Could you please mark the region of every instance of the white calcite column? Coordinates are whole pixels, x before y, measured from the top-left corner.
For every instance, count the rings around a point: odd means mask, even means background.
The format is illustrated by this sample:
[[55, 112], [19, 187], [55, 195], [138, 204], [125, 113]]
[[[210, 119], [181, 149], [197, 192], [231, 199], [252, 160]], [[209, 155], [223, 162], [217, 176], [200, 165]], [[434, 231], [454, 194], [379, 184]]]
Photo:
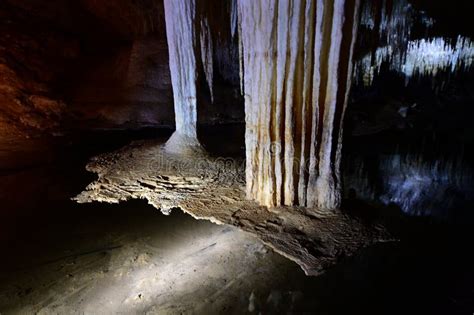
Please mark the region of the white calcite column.
[[200, 151], [201, 147], [197, 139], [196, 127], [197, 119], [197, 97], [196, 84], [197, 80], [196, 43], [195, 29], [196, 9], [196, 5], [195, 0], [164, 0], [166, 29], [169, 53], [169, 60], [174, 100], [176, 131], [168, 141], [165, 147], [169, 152], [184, 154]]
[[246, 176], [248, 197], [266, 206], [299, 206], [314, 207], [322, 211], [336, 209], [340, 204], [340, 174], [339, 169], [341, 149], [342, 122], [347, 101], [352, 71], [352, 54], [357, 27], [359, 0], [237, 0], [245, 101], [246, 123]]

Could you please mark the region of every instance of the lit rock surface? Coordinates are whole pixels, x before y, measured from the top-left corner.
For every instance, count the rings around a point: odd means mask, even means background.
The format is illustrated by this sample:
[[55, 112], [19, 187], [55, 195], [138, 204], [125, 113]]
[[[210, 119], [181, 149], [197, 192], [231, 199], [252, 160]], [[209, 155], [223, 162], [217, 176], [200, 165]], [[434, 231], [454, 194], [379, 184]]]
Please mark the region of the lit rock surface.
[[367, 86], [371, 85], [376, 75], [379, 74], [383, 63], [389, 63], [390, 70], [403, 74], [407, 83], [411, 80], [421, 77], [429, 77], [434, 78], [440, 73], [449, 73], [453, 74], [464, 71], [468, 71], [472, 66], [474, 62], [474, 43], [468, 38], [459, 36], [455, 42], [440, 37], [429, 39], [414, 40], [407, 43], [407, 50], [403, 52], [398, 52], [390, 46], [379, 47], [375, 52], [374, 57], [370, 54], [366, 55], [358, 64], [358, 72], [357, 77], [362, 79], [363, 83]]
[[164, 5], [169, 54], [169, 61], [174, 100], [176, 130], [174, 135], [170, 138], [169, 143], [166, 148], [169, 152], [180, 153], [186, 153], [198, 150], [200, 146], [197, 140], [196, 128], [197, 116], [197, 93], [196, 89], [197, 73], [195, 50], [195, 21], [196, 12], [195, 1], [181, 0], [165, 0]]
[[342, 126], [352, 70], [352, 55], [357, 27], [359, 1], [346, 0], [326, 1], [268, 1], [238, 0], [242, 47], [241, 57], [244, 70], [243, 76], [245, 97], [246, 123], [247, 196], [266, 206], [297, 205], [317, 208], [323, 211], [337, 209], [340, 204], [340, 176], [339, 172]]
[[171, 154], [164, 150], [162, 144], [151, 142], [138, 142], [130, 145], [120, 150], [97, 157], [90, 162], [86, 169], [99, 175], [98, 180], [90, 184], [84, 192], [74, 199], [81, 203], [96, 201], [114, 203], [132, 199], [146, 199], [152, 205], [166, 214], [173, 209], [178, 208], [198, 219], [206, 219], [215, 223], [232, 225], [255, 235], [282, 255], [298, 263], [308, 275], [317, 275], [336, 263], [342, 258], [353, 254], [361, 248], [390, 238], [383, 227], [376, 225], [369, 226], [338, 211], [329, 216], [311, 216], [307, 213], [318, 213], [313, 209], [286, 207], [269, 209], [245, 198], [245, 174], [243, 160], [215, 158], [204, 155], [183, 156]]

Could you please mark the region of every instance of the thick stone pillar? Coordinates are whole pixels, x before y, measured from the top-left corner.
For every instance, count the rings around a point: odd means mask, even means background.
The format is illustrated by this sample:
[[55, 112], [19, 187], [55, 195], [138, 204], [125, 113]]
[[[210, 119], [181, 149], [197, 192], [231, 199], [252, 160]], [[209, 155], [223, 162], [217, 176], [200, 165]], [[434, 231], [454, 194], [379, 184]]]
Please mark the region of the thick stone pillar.
[[341, 180], [339, 171], [341, 148], [342, 122], [347, 101], [352, 71], [352, 54], [357, 28], [359, 0], [237, 0], [245, 98], [246, 126], [247, 196], [265, 206], [298, 206], [315, 207], [319, 210], [331, 210], [340, 206], [340, 192]]

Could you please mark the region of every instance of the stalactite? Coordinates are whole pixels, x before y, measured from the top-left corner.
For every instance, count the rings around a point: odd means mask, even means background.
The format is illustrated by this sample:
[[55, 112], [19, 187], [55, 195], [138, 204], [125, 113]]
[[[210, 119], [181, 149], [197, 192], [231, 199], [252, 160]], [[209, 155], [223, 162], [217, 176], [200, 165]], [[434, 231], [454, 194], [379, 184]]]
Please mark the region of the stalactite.
[[[437, 86], [436, 77], [439, 72], [451, 73], [461, 70], [467, 70], [471, 67], [474, 57], [474, 45], [469, 38], [460, 37], [453, 39], [438, 37], [430, 37], [431, 30], [436, 22], [423, 11], [418, 11], [406, 0], [393, 1], [385, 0], [378, 2], [370, 0], [363, 0], [360, 25], [368, 30], [376, 37], [375, 44], [371, 51], [357, 61], [356, 68], [356, 81], [366, 86], [370, 86], [380, 71], [383, 64], [387, 64], [390, 70], [404, 75], [407, 85], [413, 78], [428, 77], [433, 78], [433, 86]], [[412, 31], [417, 24], [418, 32], [423, 32], [428, 39], [413, 38]], [[360, 44], [366, 46], [366, 41]], [[440, 81], [441, 86], [445, 83]]]
[[214, 98], [213, 93], [213, 46], [210, 27], [207, 18], [201, 19], [200, 35], [201, 53], [201, 57], [203, 65], [205, 76], [209, 87], [211, 98], [212, 103]]
[[380, 23], [378, 31], [380, 40], [390, 46], [402, 49], [406, 46], [406, 42], [410, 39], [412, 30], [414, 23], [416, 12], [408, 0], [400, 0], [396, 1], [386, 0], [382, 0], [382, 11], [380, 17]]
[[195, 21], [196, 11], [195, 0], [164, 0], [165, 16], [169, 55], [169, 61], [173, 91], [175, 114], [176, 131], [168, 141], [166, 145], [166, 149], [171, 152], [180, 153], [190, 153], [201, 149], [200, 145], [197, 139], [196, 127], [197, 117], [197, 98], [196, 87], [197, 75], [195, 51], [196, 40], [195, 31]]
[[423, 77], [430, 77], [435, 78], [438, 73], [443, 72], [447, 72], [454, 73], [463, 70], [468, 70], [474, 65], [474, 44], [470, 39], [459, 36], [455, 42], [451, 42], [444, 38], [440, 37], [429, 39], [412, 40], [408, 42], [406, 51], [402, 52], [394, 52], [391, 46], [387, 46], [381, 47], [376, 50], [374, 55], [370, 54], [363, 57], [358, 63], [356, 77], [366, 86], [371, 85], [375, 77], [380, 71], [383, 63], [389, 63], [389, 70], [404, 74], [407, 83], [414, 78]]
[[230, 26], [231, 32], [231, 36], [232, 40], [237, 34], [238, 20], [238, 11], [237, 0], [231, 0], [231, 21], [230, 19], [231, 24]]
[[404, 62], [401, 66], [402, 72], [409, 78], [418, 75], [424, 75], [435, 76], [438, 71], [446, 71], [454, 72], [458, 70], [462, 67], [469, 68], [472, 64], [474, 60], [474, 43], [469, 39], [459, 36], [455, 43], [451, 44], [443, 38], [434, 38], [430, 40], [423, 39], [410, 42], [408, 48]]
[[219, 74], [222, 79], [229, 84], [236, 87], [239, 86], [239, 59], [238, 42], [236, 38], [225, 38], [223, 39], [219, 39], [215, 42], [214, 49], [214, 62], [215, 66], [214, 68]]
[[196, 131], [197, 115], [197, 109], [202, 93], [198, 93], [198, 86], [202, 86], [200, 78], [205, 78], [210, 92], [211, 102], [214, 102], [214, 71], [232, 84], [236, 84], [238, 79], [236, 74], [237, 60], [237, 45], [233, 37], [237, 28], [236, 4], [229, 1], [213, 0], [164, 0], [165, 16], [169, 55], [169, 61], [172, 81], [175, 109], [176, 131], [166, 145], [166, 150], [178, 153], [192, 153], [197, 151], [202, 153], [202, 149], [197, 139]]
[[240, 10], [238, 10], [238, 4], [237, 7], [237, 21], [238, 41], [239, 61], [239, 67], [240, 87], [240, 91], [243, 96], [244, 92], [244, 60], [243, 56], [244, 52], [243, 50], [242, 31], [242, 17], [240, 13]]
[[366, 27], [371, 30], [374, 30], [375, 26], [375, 21], [376, 17], [374, 15], [374, 7], [372, 1], [364, 0], [366, 1], [362, 1], [361, 8], [361, 10], [360, 25]]
[[350, 85], [352, 55], [359, 0], [310, 0], [306, 1], [290, 0], [238, 0], [239, 20], [241, 37], [246, 119], [247, 196], [266, 206], [293, 205], [316, 207], [321, 210], [330, 210], [338, 207], [340, 202], [339, 165], [341, 124], [346, 104], [347, 92]]

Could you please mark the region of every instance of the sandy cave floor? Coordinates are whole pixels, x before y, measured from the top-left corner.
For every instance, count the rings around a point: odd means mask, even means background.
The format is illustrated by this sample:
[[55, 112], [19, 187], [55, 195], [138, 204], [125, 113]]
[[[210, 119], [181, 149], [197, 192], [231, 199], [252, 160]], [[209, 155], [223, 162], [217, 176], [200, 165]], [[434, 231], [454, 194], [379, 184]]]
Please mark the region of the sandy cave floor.
[[[175, 211], [169, 216], [164, 216], [143, 201], [137, 201], [116, 205], [97, 204], [79, 205], [69, 199], [76, 190], [90, 180], [83, 168], [83, 164], [90, 151], [104, 150], [101, 144], [89, 144], [80, 152], [68, 144], [64, 147], [47, 142], [26, 141], [21, 144], [14, 142], [1, 144], [0, 157], [3, 166], [0, 181], [2, 210], [0, 247], [3, 254], [0, 263], [0, 314], [132, 314], [141, 313], [164, 314], [194, 313], [207, 314], [227, 312], [238, 314], [262, 310], [292, 310], [304, 296], [301, 285], [307, 278], [297, 265], [274, 252], [253, 236], [232, 227], [196, 220], [180, 211]], [[36, 162], [29, 159], [33, 155], [37, 157]]]
[[163, 314], [178, 314], [185, 313], [214, 314], [228, 312], [239, 314], [259, 309], [293, 310], [304, 296], [301, 290], [293, 291], [295, 279], [303, 280], [304, 275], [295, 264], [274, 253], [252, 236], [233, 228], [195, 220], [186, 215], [177, 213], [167, 217], [153, 213], [143, 202], [124, 207], [141, 215], [139, 219], [128, 218], [128, 222], [111, 219], [106, 229], [101, 224], [86, 224], [73, 231], [74, 238], [54, 244], [56, 248], [39, 254], [7, 274], [1, 274], [0, 297], [0, 308], [6, 314], [133, 314], [140, 313]]
[[170, 216], [165, 216], [142, 200], [129, 201], [112, 205], [102, 203], [78, 204], [69, 199], [95, 178], [83, 169], [90, 156], [120, 148], [134, 138], [122, 135], [98, 133], [89, 136], [81, 134], [79, 138], [63, 139], [57, 143], [30, 141], [26, 144], [14, 143], [0, 145], [1, 174], [0, 179], [0, 254], [0, 314], [145, 314], [247, 314], [269, 313], [310, 314], [366, 314], [371, 313], [398, 314], [408, 311], [435, 314], [471, 314], [473, 310], [474, 263], [466, 250], [470, 234], [455, 233], [449, 229], [450, 239], [443, 236], [446, 231], [423, 229], [423, 239], [413, 242], [382, 243], [359, 251], [317, 277], [307, 277], [297, 264], [276, 253], [252, 235], [236, 228], [194, 219], [178, 210], [173, 210]]

